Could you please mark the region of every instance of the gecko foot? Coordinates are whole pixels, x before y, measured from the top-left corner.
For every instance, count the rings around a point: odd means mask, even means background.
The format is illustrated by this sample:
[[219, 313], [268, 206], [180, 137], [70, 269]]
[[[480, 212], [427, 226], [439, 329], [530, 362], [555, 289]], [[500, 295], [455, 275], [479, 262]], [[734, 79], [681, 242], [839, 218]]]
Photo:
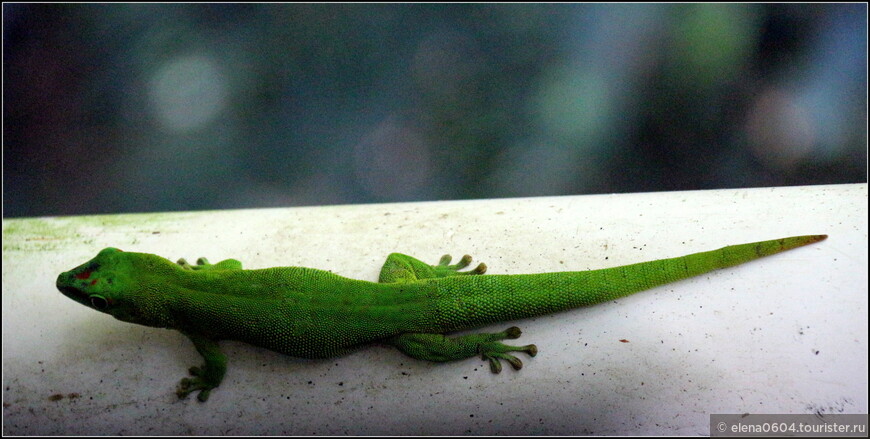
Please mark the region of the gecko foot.
[[179, 259], [176, 263], [186, 270], [214, 270], [237, 269], [241, 269], [242, 267], [240, 262], [234, 259], [230, 259], [224, 260], [215, 264], [210, 263], [207, 258], [201, 257], [196, 260], [196, 265], [191, 264], [183, 258]]
[[461, 272], [458, 271], [470, 265], [472, 258], [470, 255], [464, 255], [457, 264], [449, 265], [452, 257], [447, 254], [442, 256], [437, 266], [432, 267], [442, 272], [447, 271], [453, 271], [455, 275], [467, 275], [484, 274], [487, 268], [485, 264], [481, 263], [471, 271]]
[[[490, 341], [485, 343], [481, 343], [478, 348], [482, 358], [489, 361], [491, 371], [496, 374], [501, 372], [502, 368], [500, 360], [508, 362], [514, 370], [520, 370], [522, 367], [522, 361], [515, 356], [507, 352], [524, 352], [533, 357], [537, 354], [537, 347], [533, 344], [522, 346], [512, 346], [506, 345], [497, 341]], [[521, 330], [517, 327], [511, 327], [506, 330], [497, 334], [492, 334], [494, 339], [517, 339], [521, 334]]]
[[184, 258], [180, 258], [176, 263], [185, 269], [190, 270], [197, 270], [209, 267], [213, 265], [204, 257], [201, 257], [196, 260], [196, 265], [193, 265], [188, 262]]
[[207, 401], [210, 395], [210, 391], [217, 386], [206, 379], [206, 375], [200, 367], [191, 367], [189, 370], [190, 374], [194, 376], [193, 378], [183, 378], [179, 383], [176, 394], [180, 399], [184, 399], [191, 393], [195, 391], [199, 391], [197, 398], [201, 403]]

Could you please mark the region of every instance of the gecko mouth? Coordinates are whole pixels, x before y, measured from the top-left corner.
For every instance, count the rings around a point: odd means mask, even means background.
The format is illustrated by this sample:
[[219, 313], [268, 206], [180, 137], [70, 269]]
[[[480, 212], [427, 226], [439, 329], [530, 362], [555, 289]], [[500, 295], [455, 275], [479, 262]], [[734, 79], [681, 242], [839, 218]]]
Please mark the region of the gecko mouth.
[[58, 288], [63, 294], [71, 299], [84, 305], [89, 306], [99, 311], [105, 311], [110, 303], [105, 298], [97, 294], [89, 294], [75, 287], [63, 286], [58, 286]]
[[58, 285], [57, 287], [61, 293], [75, 301], [83, 304], [88, 305], [89, 303], [88, 295], [81, 290], [77, 288], [69, 286], [64, 286]]
[[68, 296], [71, 297], [76, 296], [80, 297], [82, 296], [82, 292], [78, 289], [73, 287], [63, 286], [58, 288], [63, 294]]

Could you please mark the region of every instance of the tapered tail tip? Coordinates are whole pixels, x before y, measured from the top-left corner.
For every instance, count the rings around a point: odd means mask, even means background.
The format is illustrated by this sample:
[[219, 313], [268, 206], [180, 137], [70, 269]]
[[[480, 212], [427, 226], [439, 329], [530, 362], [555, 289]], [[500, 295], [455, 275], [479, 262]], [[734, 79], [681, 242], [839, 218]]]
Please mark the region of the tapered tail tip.
[[783, 250], [798, 247], [815, 243], [826, 239], [828, 235], [823, 234], [821, 235], [811, 235], [797, 236], [783, 239], [782, 242]]

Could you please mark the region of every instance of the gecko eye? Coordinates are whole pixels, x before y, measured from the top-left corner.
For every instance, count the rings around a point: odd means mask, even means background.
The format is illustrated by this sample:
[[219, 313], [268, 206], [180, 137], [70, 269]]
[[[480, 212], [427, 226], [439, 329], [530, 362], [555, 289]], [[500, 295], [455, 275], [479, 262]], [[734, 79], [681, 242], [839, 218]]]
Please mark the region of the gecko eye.
[[108, 306], [108, 302], [104, 297], [97, 295], [91, 295], [90, 298], [91, 304], [95, 309], [100, 310], [105, 310]]

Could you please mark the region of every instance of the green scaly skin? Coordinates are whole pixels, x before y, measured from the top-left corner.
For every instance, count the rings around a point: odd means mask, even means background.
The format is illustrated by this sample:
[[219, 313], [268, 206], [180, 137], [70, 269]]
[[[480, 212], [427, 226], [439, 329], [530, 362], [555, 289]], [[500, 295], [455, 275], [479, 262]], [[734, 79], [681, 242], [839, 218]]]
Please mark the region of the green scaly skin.
[[518, 275], [482, 275], [486, 269], [484, 263], [469, 271], [458, 271], [470, 265], [471, 257], [466, 255], [454, 266], [447, 255], [435, 267], [403, 254], [390, 254], [382, 269], [378, 283], [345, 278], [323, 270], [295, 267], [243, 270], [240, 261], [229, 259], [213, 265], [202, 257], [194, 266], [181, 259], [176, 263], [152, 254], [126, 252], [108, 247], [87, 263], [58, 276], [56, 286], [64, 295], [84, 305], [126, 322], [178, 330], [190, 338], [206, 363], [190, 369], [192, 377], [182, 379], [176, 394], [182, 398], [197, 390], [199, 400], [204, 402], [221, 382], [226, 370], [226, 358], [218, 346], [218, 340], [237, 340], [302, 358], [326, 358], [343, 354], [369, 342], [380, 341], [394, 346], [411, 357], [436, 362], [458, 360], [479, 355], [488, 360], [493, 372], [499, 373], [502, 359], [518, 370], [523, 364], [511, 352], [537, 353], [535, 345], [509, 346], [499, 340], [519, 338], [520, 330], [514, 326], [500, 333], [486, 333], [447, 337], [442, 333], [499, 322], [535, 316], [608, 301], [646, 289], [823, 240], [827, 235], [809, 235], [725, 247], [718, 250], [600, 270]]

